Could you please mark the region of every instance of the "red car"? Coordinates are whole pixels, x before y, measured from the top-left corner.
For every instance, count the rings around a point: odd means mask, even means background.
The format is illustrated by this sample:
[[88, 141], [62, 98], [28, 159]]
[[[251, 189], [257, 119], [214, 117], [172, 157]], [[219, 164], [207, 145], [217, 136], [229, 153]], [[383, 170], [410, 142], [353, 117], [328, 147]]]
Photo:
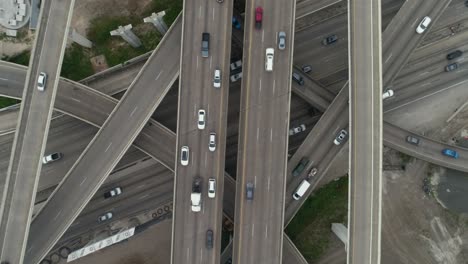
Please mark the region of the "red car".
[[260, 6], [256, 8], [255, 13], [255, 27], [258, 29], [260, 29], [262, 25], [263, 10]]

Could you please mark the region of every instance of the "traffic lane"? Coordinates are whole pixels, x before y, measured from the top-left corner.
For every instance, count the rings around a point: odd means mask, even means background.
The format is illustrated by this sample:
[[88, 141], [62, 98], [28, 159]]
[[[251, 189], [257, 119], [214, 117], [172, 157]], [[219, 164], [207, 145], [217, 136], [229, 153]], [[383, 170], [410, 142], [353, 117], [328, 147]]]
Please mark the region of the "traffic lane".
[[393, 19], [390, 23], [385, 29], [385, 34], [382, 35], [382, 60], [386, 52], [390, 50], [390, 47], [394, 46], [396, 41], [400, 38], [400, 34], [405, 31], [409, 24], [414, 21], [415, 18], [425, 12], [425, 7], [426, 9], [430, 1], [426, 1], [426, 5], [421, 4], [422, 0], [415, 0], [411, 1], [405, 1], [401, 7], [398, 11], [400, 19]]
[[[383, 128], [384, 130], [384, 144], [388, 146], [404, 153], [408, 153], [413, 156], [430, 162], [442, 166], [465, 172], [468, 172], [468, 170], [464, 164], [468, 164], [468, 156], [462, 154], [467, 150], [457, 146], [447, 146], [447, 145], [410, 132], [396, 127], [388, 122], [384, 122]], [[456, 159], [442, 155], [442, 150], [448, 148], [456, 151], [460, 154], [458, 159]], [[406, 142], [406, 137], [409, 135], [416, 137], [420, 139], [419, 146], [413, 145]]]
[[296, 8], [297, 10], [295, 18], [298, 19], [306, 16], [332, 5], [337, 3], [341, 1], [339, 0], [322, 0], [316, 1], [302, 0], [298, 0], [296, 3]]
[[[380, 229], [381, 203], [379, 203], [381, 195], [382, 139], [381, 127], [382, 122], [381, 67], [381, 47], [380, 28], [375, 28], [371, 25], [380, 26], [380, 12], [378, 0], [366, 3], [362, 1], [350, 4], [350, 103], [350, 134], [349, 171], [351, 178], [348, 228], [349, 226], [348, 262], [353, 263], [375, 263], [380, 261]], [[362, 28], [363, 24], [368, 26]]]
[[[259, 139], [260, 134], [260, 130], [257, 126], [257, 119], [255, 114], [262, 109], [258, 106], [259, 94], [263, 91], [262, 78], [259, 74], [265, 62], [265, 49], [263, 41], [265, 35], [263, 29], [258, 29], [254, 28], [255, 8], [263, 4], [250, 2], [250, 6], [246, 8], [246, 15], [244, 37], [245, 50], [243, 54], [243, 67], [242, 90], [241, 96], [238, 147], [237, 180], [235, 211], [236, 218], [234, 222], [234, 252], [233, 257], [235, 262], [250, 263], [246, 258], [254, 258], [250, 254], [246, 254], [246, 249], [252, 242], [252, 233], [255, 229], [253, 210], [255, 200], [245, 201], [246, 184], [251, 183], [255, 185], [255, 175], [252, 175], [247, 171], [258, 166], [252, 166], [255, 160], [249, 159], [250, 156], [255, 157], [256, 148], [261, 146], [252, 147], [252, 143], [248, 143], [250, 138]], [[261, 43], [261, 45], [252, 46], [255, 43]]]
[[[86, 224], [82, 222], [75, 223], [78, 225], [83, 227], [81, 228], [77, 228], [71, 232], [68, 230], [59, 241], [55, 244], [53, 248], [49, 253], [49, 258], [54, 253], [50, 254], [52, 251], [58, 251], [62, 246], [76, 247], [77, 240], [83, 242], [83, 238], [89, 237], [89, 233], [97, 233], [102, 235], [103, 232], [109, 232], [110, 226], [116, 225], [121, 221], [126, 222], [130, 219], [135, 225], [136, 218], [134, 217], [147, 213], [148, 211], [156, 209], [161, 206], [170, 204], [171, 195], [165, 196], [162, 194], [152, 192], [148, 193], [146, 197], [139, 199], [137, 203], [130, 205], [120, 206], [114, 209], [114, 213], [111, 220], [100, 223], [98, 223], [98, 217], [102, 215], [97, 214], [93, 217], [90, 218], [91, 224]], [[164, 207], [169, 210], [170, 206]]]
[[[42, 92], [37, 90], [37, 77], [40, 72], [60, 68], [59, 61], [64, 48], [58, 49], [55, 42], [62, 44], [67, 26], [63, 27], [73, 6], [71, 1], [66, 1], [61, 4], [46, 4], [42, 10], [40, 24], [34, 44], [31, 61], [25, 84], [26, 91], [22, 94], [22, 108], [17, 132], [15, 136], [7, 177], [8, 187], [5, 183], [4, 210], [1, 222], [1, 252], [2, 259], [12, 262], [22, 262], [24, 257], [29, 223], [34, 201], [34, 192], [41, 165], [40, 160], [52, 110], [55, 91], [55, 81], [50, 81], [48, 87], [52, 82], [53, 88]], [[54, 23], [61, 25], [61, 29], [57, 30], [51, 29]], [[55, 55], [52, 59], [44, 56]], [[54, 80], [53, 72], [50, 79]], [[18, 192], [19, 188], [25, 192]]]
[[[139, 72], [144, 65], [149, 56], [148, 54], [145, 59], [142, 59], [132, 64], [128, 64], [124, 63], [120, 69], [107, 73], [97, 73], [79, 81], [82, 84], [91, 87], [96, 90], [110, 95], [119, 93], [124, 91], [128, 88]], [[151, 52], [145, 53], [150, 54]]]
[[[315, 81], [326, 77], [335, 72], [348, 68], [347, 57], [348, 53], [347, 34], [347, 15], [344, 13], [325, 21], [321, 24], [308, 28], [304, 31], [300, 31], [295, 34], [295, 52], [294, 63], [297, 65], [312, 65], [312, 72], [308, 73]], [[398, 2], [394, 1], [397, 4], [384, 7], [382, 11], [382, 25], [387, 25], [392, 19], [398, 11], [399, 7]], [[323, 39], [335, 33], [338, 37], [338, 41], [325, 47], [322, 43]], [[312, 58], [320, 58], [320, 60], [310, 59]]]
[[[306, 146], [302, 143], [288, 163], [287, 185], [285, 203], [285, 227], [300, 207], [302, 197], [298, 203], [292, 198], [292, 194], [302, 181], [307, 178], [307, 174], [314, 166], [318, 171], [316, 175], [309, 179], [311, 186], [308, 191], [313, 190], [320, 180], [324, 177], [324, 173], [330, 166], [331, 162], [342, 148], [342, 145], [346, 146], [346, 142], [337, 147], [333, 142], [341, 129], [348, 129], [348, 123], [347, 87], [337, 97], [337, 106], [333, 108], [337, 113], [334, 118], [324, 116], [331, 112], [326, 112], [322, 118], [324, 120], [334, 120], [324, 131], [320, 131], [316, 125], [309, 134], [305, 141], [309, 143], [308, 138], [314, 139], [317, 143], [311, 143]], [[296, 176], [292, 176], [292, 171], [298, 164], [302, 157], [308, 157], [310, 161], [300, 175]], [[308, 146], [312, 144], [317, 147], [311, 150]]]
[[[155, 62], [167, 59], [164, 55], [154, 52], [130, 90], [126, 94], [98, 134], [65, 179], [60, 187], [49, 200], [47, 204], [36, 216], [31, 225], [29, 245], [33, 245], [26, 255], [26, 261], [35, 261], [41, 258], [53, 245], [65, 231], [90, 197], [104, 180], [130, 145], [125, 138], [132, 142], [143, 127], [144, 124], [158, 105], [164, 95], [175, 80], [172, 76], [166, 76], [163, 71], [176, 72], [177, 62], [170, 64], [165, 64], [163, 69]], [[70, 198], [80, 197], [80, 199], [73, 199], [63, 217], [60, 217], [61, 223], [54, 226], [54, 230], [42, 228], [48, 224], [57, 223], [58, 216], [62, 213], [60, 205], [64, 201], [70, 202]], [[167, 48], [171, 43], [162, 41], [156, 51]], [[165, 36], [166, 40], [170, 35], [179, 33], [172, 27]], [[148, 83], [162, 86], [155, 89], [149, 89]], [[127, 118], [127, 125], [122, 127], [120, 120]], [[113, 155], [102, 155], [102, 150], [108, 151]], [[99, 175], [92, 179], [85, 175]], [[45, 238], [46, 242], [42, 243], [38, 241]], [[56, 218], [51, 222], [49, 217]], [[149, 71], [153, 74], [145, 74]], [[143, 92], [147, 96], [142, 96]], [[139, 102], [138, 106], [134, 103]]]
[[[211, 116], [208, 100], [202, 87], [206, 87], [208, 76], [212, 75], [213, 63], [213, 54], [211, 49], [209, 58], [202, 58], [200, 55], [200, 50], [193, 50], [193, 46], [198, 48], [202, 40], [195, 37], [190, 37], [190, 33], [187, 32], [187, 27], [191, 27], [190, 31], [195, 35], [201, 36], [201, 32], [212, 32], [204, 26], [207, 24], [208, 18], [214, 17], [214, 9], [211, 9], [209, 5], [205, 5], [194, 3], [193, 6], [186, 7], [186, 10], [197, 10], [195, 17], [185, 17], [184, 34], [183, 41], [184, 53], [181, 66], [182, 78], [179, 95], [179, 109], [178, 142], [184, 141], [191, 142], [190, 146], [192, 154], [191, 162], [194, 158], [200, 161], [191, 165], [193, 176], [202, 176], [202, 185], [207, 184], [208, 179], [203, 172], [203, 167], [207, 167], [208, 155], [206, 145], [200, 143], [204, 138], [205, 131], [200, 131], [196, 126], [198, 115], [198, 109], [204, 109], [206, 112], [206, 121], [207, 125], [211, 125]], [[183, 184], [184, 195], [180, 198], [185, 201], [176, 200], [174, 204], [175, 210], [177, 216], [173, 228], [173, 260], [176, 263], [183, 263], [185, 258], [191, 263], [204, 262], [202, 245], [205, 237], [206, 227], [207, 224], [202, 220], [207, 212], [204, 197], [202, 199], [202, 208], [203, 212], [196, 214], [192, 212], [184, 209], [190, 209], [190, 198], [192, 182], [193, 177], [187, 177], [187, 175], [178, 171], [176, 181], [176, 190], [180, 190]], [[189, 66], [194, 65], [190, 61], [196, 61], [196, 70]], [[193, 22], [200, 19], [205, 21], [198, 23]], [[210, 43], [214, 39], [212, 34], [210, 34]], [[213, 16], [208, 15], [213, 10]], [[184, 226], [184, 230], [181, 230], [180, 226]], [[211, 88], [212, 83], [207, 86]], [[181, 105], [186, 103], [186, 107]], [[190, 90], [188, 88], [190, 82]], [[203, 185], [202, 190], [205, 189]]]
[[[55, 152], [60, 152], [64, 155], [61, 160], [42, 166], [41, 173], [37, 189], [38, 193], [50, 188], [55, 188], [91, 140], [97, 131], [97, 129], [87, 124], [67, 116], [62, 116], [59, 118], [52, 120], [49, 132], [48, 142], [45, 153], [48, 154]], [[8, 161], [10, 157], [10, 151], [14, 135], [13, 133], [0, 136], [2, 143], [0, 144], [2, 151], [0, 154], [0, 171], [7, 173]], [[147, 156], [133, 148], [131, 148], [118, 163], [116, 170], [128, 165]], [[65, 137], [60, 135], [68, 135]]]
[[[90, 201], [94, 208], [87, 209], [89, 206], [85, 208], [86, 212], [82, 213], [72, 224], [63, 237], [68, 239], [88, 233], [90, 228], [99, 229], [116, 221], [128, 218], [151, 208], [155, 208], [172, 200], [172, 192], [167, 192], [173, 185], [173, 180], [172, 173], [166, 169], [166, 172], [155, 176], [154, 174], [150, 177], [146, 179], [141, 179], [140, 183], [136, 183], [132, 186], [122, 185], [122, 194], [117, 197], [104, 200], [101, 193], [99, 197], [102, 202], [99, 203], [95, 197], [94, 201]], [[110, 221], [99, 222], [98, 218], [108, 212], [111, 212], [113, 215]], [[144, 188], [136, 188], [141, 184], [145, 184]], [[144, 201], [152, 201], [156, 203], [150, 204]], [[131, 194], [131, 199], [128, 198]]]
[[[281, 28], [277, 24], [283, 21], [275, 21], [268, 23], [268, 18], [277, 17], [273, 15], [264, 15], [264, 24], [261, 34], [261, 39], [264, 49], [271, 47], [276, 50], [274, 61], [274, 71], [279, 72], [286, 73], [286, 77], [278, 76], [274, 76], [270, 73], [266, 72], [260, 67], [255, 67], [255, 73], [250, 73], [247, 78], [250, 76], [259, 76], [258, 85], [256, 79], [252, 80], [252, 84], [249, 88], [258, 87], [257, 92], [252, 91], [252, 96], [249, 97], [249, 101], [258, 103], [257, 108], [251, 112], [250, 117], [249, 126], [253, 128], [247, 130], [247, 140], [256, 142], [246, 144], [251, 145], [257, 144], [257, 148], [252, 151], [251, 158], [244, 156], [246, 160], [253, 161], [256, 157], [261, 155], [265, 160], [273, 160], [271, 156], [275, 155], [271, 140], [279, 138], [275, 135], [279, 130], [282, 135], [288, 135], [287, 131], [288, 117], [280, 118], [285, 114], [275, 116], [275, 111], [272, 106], [278, 107], [279, 111], [289, 105], [287, 104], [279, 105], [285, 98], [280, 96], [281, 101], [275, 97], [279, 94], [285, 94], [287, 102], [289, 103], [288, 82], [290, 79], [290, 69], [286, 66], [291, 66], [290, 61], [282, 62], [283, 51], [276, 49], [276, 36], [278, 31], [286, 31], [287, 37], [291, 31]], [[278, 208], [282, 211], [283, 207], [275, 202], [281, 194], [271, 198], [271, 193], [279, 193], [273, 190], [264, 192], [265, 187], [268, 191], [271, 186], [277, 186], [282, 189], [281, 181], [275, 181], [275, 177], [271, 174], [278, 173], [282, 176], [281, 169], [274, 170], [274, 164], [265, 163], [263, 166], [255, 166], [251, 163], [247, 167], [248, 180], [256, 185], [255, 198], [257, 205], [262, 205], [264, 209], [256, 210], [253, 212], [247, 212], [244, 218], [251, 218], [251, 228], [246, 233], [250, 231], [253, 237], [247, 241], [243, 242], [242, 247], [244, 252], [242, 256], [243, 262], [247, 261], [245, 258], [264, 259], [271, 254], [271, 249], [266, 255], [265, 248], [275, 248], [274, 244], [280, 243], [281, 239], [273, 239], [276, 243], [261, 243], [262, 247], [258, 248], [256, 239], [268, 236], [268, 228], [272, 234], [275, 229], [279, 229], [282, 236], [282, 220], [281, 213], [276, 212], [274, 208]], [[284, 128], [275, 130], [274, 124], [279, 120], [286, 120], [282, 123]], [[248, 40], [254, 42], [258, 41], [259, 34], [253, 34], [253, 40]], [[261, 60], [263, 56], [255, 56], [252, 60]], [[270, 14], [268, 8], [264, 7], [264, 14]], [[257, 254], [246, 253], [254, 248]], [[270, 256], [273, 262], [276, 256]], [[287, 150], [281, 152], [286, 156]], [[286, 146], [279, 141], [278, 145]], [[288, 52], [290, 44], [284, 52]], [[275, 228], [275, 223], [280, 222], [276, 224], [280, 228]], [[273, 27], [264, 26], [273, 24]], [[283, 111], [288, 115], [288, 110]], [[255, 214], [252, 219], [251, 213]], [[250, 110], [254, 107], [248, 106]], [[248, 154], [249, 150], [244, 152]], [[283, 163], [283, 171], [285, 164]]]
[[[208, 169], [208, 176], [216, 178], [216, 194], [214, 199], [208, 209], [211, 209], [207, 223], [210, 223], [209, 228], [213, 230], [214, 234], [214, 244], [212, 258], [214, 262], [219, 263], [220, 256], [219, 255], [221, 244], [221, 230], [222, 224], [224, 179], [226, 142], [228, 105], [229, 87], [229, 68], [231, 48], [231, 27], [233, 2], [226, 2], [220, 5], [211, 1], [217, 6], [213, 9], [214, 17], [214, 21], [224, 21], [224, 23], [213, 23], [216, 43], [213, 50], [213, 60], [217, 65], [210, 69], [211, 71], [206, 79], [208, 85], [204, 88], [209, 87], [209, 94], [211, 109], [216, 112], [210, 114], [210, 120], [213, 120], [210, 126], [216, 134], [216, 149], [214, 153], [208, 153], [213, 156], [211, 171]], [[213, 87], [214, 69], [219, 68], [221, 72], [221, 87], [218, 89]], [[209, 140], [209, 136], [207, 134], [205, 144], [205, 151], [207, 151]]]
[[[382, 82], [388, 85], [393, 81], [402, 67], [401, 65], [405, 65], [411, 53], [431, 29], [433, 24], [436, 23], [442, 12], [441, 11], [445, 9], [451, 0], [439, 1], [435, 3], [431, 1], [425, 1], [420, 5], [417, 0], [413, 0], [418, 4], [418, 8], [412, 12], [411, 17], [414, 19], [408, 23], [410, 26], [402, 27], [398, 34], [398, 39], [403, 40], [391, 46], [387, 46], [394, 43], [384, 44], [382, 50], [383, 51], [382, 58], [382, 66], [385, 72], [383, 76]], [[421, 34], [416, 33], [416, 28], [425, 16], [431, 17], [432, 21], [428, 28]], [[383, 43], [389, 40], [387, 36], [383, 33], [382, 38]], [[404, 3], [402, 10], [408, 5], [414, 1]], [[393, 47], [390, 50], [389, 47]]]
[[448, 73], [444, 72], [430, 76], [422, 82], [411, 84], [401, 89], [395, 87], [394, 96], [385, 101], [384, 108], [384, 113], [387, 113], [431, 96], [459, 86], [465, 84], [467, 80], [465, 77], [466, 70], [460, 70]]

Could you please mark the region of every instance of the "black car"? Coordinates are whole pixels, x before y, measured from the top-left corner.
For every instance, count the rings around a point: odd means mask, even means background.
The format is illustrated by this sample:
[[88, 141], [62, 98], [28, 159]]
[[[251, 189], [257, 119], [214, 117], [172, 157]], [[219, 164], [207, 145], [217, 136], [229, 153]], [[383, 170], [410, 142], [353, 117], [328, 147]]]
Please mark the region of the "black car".
[[334, 34], [329, 36], [324, 39], [323, 38], [322, 44], [326, 46], [327, 45], [333, 44], [333, 43], [337, 42], [338, 38], [336, 34]]
[[455, 62], [455, 63], [450, 64], [445, 67], [445, 71], [448, 72], [454, 71], [454, 70], [458, 69], [458, 63]]
[[207, 229], [206, 236], [206, 248], [208, 249], [212, 249], [213, 247], [213, 240], [214, 240], [213, 236], [213, 232], [210, 228], [208, 231]]
[[456, 50], [456, 51], [450, 53], [446, 56], [447, 60], [451, 60], [461, 56], [464, 53], [460, 50]]
[[304, 81], [302, 77], [302, 75], [301, 77], [298, 73], [294, 72], [292, 74], [292, 79], [298, 83], [298, 84], [302, 86], [303, 84], [304, 86]]

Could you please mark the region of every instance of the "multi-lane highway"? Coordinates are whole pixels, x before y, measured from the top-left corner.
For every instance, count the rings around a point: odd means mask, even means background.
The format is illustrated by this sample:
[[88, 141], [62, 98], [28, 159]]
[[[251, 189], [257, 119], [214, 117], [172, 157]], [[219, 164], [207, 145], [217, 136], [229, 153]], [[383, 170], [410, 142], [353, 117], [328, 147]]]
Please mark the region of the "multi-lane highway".
[[26, 247], [37, 185], [42, 165], [42, 158], [44, 151], [60, 73], [62, 60], [67, 40], [69, 25], [74, 4], [74, 0], [61, 1], [53, 0], [45, 3], [41, 8], [40, 21], [33, 47], [29, 67], [24, 84], [20, 113], [7, 174], [5, 181], [0, 183], [2, 190], [0, 210], [0, 260], [12, 263], [22, 263]]
[[[233, 263], [257, 263], [261, 262], [276, 263], [281, 263], [282, 258], [283, 223], [285, 179], [288, 141], [291, 76], [294, 30], [295, 1], [251, 1], [246, 4], [246, 18], [244, 30], [243, 76], [242, 83], [238, 151], [236, 198], [236, 206], [233, 251]], [[280, 40], [285, 42], [281, 47]]]
[[[177, 264], [188, 263], [219, 263], [221, 247], [222, 215], [224, 176], [225, 146], [229, 84], [229, 68], [231, 44], [231, 27], [233, 1], [218, 2], [214, 1], [184, 1], [179, 88], [178, 117], [175, 168], [174, 199], [172, 238], [171, 263]], [[199, 178], [201, 196], [197, 191], [192, 201], [192, 187]], [[187, 165], [183, 163], [181, 150], [184, 146], [188, 147]], [[210, 198], [209, 191], [215, 192]], [[215, 182], [209, 185], [210, 180]]]
[[[72, 167], [46, 204], [35, 217], [31, 225], [30, 236], [26, 253], [25, 262], [30, 263], [38, 263], [52, 247], [71, 224], [94, 194], [146, 124], [152, 114], [176, 79], [173, 74], [165, 74], [165, 72], [177, 71], [179, 61], [173, 61], [171, 57], [167, 57], [175, 43], [162, 41], [149, 59], [125, 94], [96, 135]], [[172, 34], [181, 35], [181, 27], [171, 27], [164, 37]], [[158, 62], [167, 61], [163, 64]], [[124, 126], [121, 121], [125, 120]]]
[[[400, 139], [402, 143], [400, 144], [404, 145], [405, 144], [403, 140], [404, 139]], [[172, 158], [172, 162], [174, 159], [175, 158]], [[424, 147], [426, 146], [421, 146]], [[420, 150], [423, 151], [425, 150]], [[19, 89], [19, 91], [20, 91], [20, 90]], [[84, 98], [83, 99], [84, 101]], [[89, 118], [89, 117], [88, 116], [88, 118]], [[425, 144], [424, 143], [424, 145], [425, 145]], [[432, 151], [432, 153], [433, 153], [433, 152]]]
[[[350, 189], [348, 201], [348, 221], [349, 233], [347, 247], [347, 263], [372, 264], [380, 264], [381, 228], [382, 149], [382, 97], [381, 30], [381, 11], [380, 0], [357, 0], [349, 3], [348, 7], [349, 25], [349, 110], [350, 114], [349, 137], [349, 179]], [[344, 143], [338, 136], [333, 143]]]

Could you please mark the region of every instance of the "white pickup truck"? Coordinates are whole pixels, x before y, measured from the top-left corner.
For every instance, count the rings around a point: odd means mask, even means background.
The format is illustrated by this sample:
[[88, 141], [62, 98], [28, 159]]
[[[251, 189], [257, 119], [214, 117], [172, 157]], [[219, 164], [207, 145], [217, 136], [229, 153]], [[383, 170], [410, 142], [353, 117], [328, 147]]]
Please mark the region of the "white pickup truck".
[[191, 200], [191, 210], [194, 212], [200, 212], [201, 210], [201, 179], [200, 177], [196, 177], [194, 180], [192, 187]]

